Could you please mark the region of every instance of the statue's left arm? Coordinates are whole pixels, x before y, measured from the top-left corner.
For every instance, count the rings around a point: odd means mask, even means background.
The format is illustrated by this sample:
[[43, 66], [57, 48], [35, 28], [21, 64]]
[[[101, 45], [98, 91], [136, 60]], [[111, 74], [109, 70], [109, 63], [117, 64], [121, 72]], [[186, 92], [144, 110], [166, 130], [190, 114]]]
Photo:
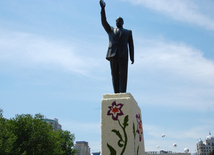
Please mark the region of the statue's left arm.
[[134, 62], [134, 46], [132, 34], [132, 31], [130, 31], [129, 40], [128, 42], [129, 46], [130, 57], [131, 63], [132, 65]]

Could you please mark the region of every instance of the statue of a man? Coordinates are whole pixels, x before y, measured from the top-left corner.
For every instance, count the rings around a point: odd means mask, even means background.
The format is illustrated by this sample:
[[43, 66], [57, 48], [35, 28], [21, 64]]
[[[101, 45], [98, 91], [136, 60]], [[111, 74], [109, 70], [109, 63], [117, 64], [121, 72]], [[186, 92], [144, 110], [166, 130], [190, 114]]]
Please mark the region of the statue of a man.
[[128, 48], [131, 62], [132, 65], [134, 62], [134, 48], [132, 36], [132, 31], [123, 28], [124, 20], [120, 17], [119, 16], [116, 20], [116, 24], [117, 28], [114, 28], [109, 25], [106, 19], [105, 9], [106, 3], [102, 0], [100, 0], [101, 12], [101, 21], [103, 26], [109, 37], [109, 45], [107, 53], [106, 59], [110, 61], [111, 72], [113, 85], [115, 94], [116, 93], [126, 93], [127, 83], [128, 63]]

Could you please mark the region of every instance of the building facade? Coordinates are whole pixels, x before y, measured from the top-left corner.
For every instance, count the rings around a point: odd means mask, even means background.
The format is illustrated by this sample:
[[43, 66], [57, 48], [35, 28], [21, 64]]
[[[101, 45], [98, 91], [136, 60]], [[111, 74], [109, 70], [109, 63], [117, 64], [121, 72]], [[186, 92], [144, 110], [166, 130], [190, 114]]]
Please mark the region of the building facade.
[[90, 155], [90, 148], [88, 144], [88, 142], [82, 141], [76, 141], [76, 143], [74, 147], [74, 149], [78, 150], [77, 151], [76, 155]]
[[214, 137], [210, 135], [212, 134], [210, 132], [209, 134], [205, 140], [204, 143], [200, 138], [198, 141], [196, 145], [197, 147], [197, 155], [208, 155], [214, 148]]
[[58, 122], [58, 119], [55, 118], [54, 120], [52, 119], [46, 119], [48, 118], [42, 120], [45, 121], [53, 126], [53, 130], [56, 131], [60, 130], [62, 127]]

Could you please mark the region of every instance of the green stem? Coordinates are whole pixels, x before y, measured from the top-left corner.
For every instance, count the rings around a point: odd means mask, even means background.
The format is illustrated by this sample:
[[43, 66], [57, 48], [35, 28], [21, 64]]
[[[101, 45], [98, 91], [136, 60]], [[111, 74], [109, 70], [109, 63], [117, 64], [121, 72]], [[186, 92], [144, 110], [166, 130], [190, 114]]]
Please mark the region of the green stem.
[[118, 122], [121, 127], [123, 130], [125, 139], [124, 144], [123, 151], [122, 149], [121, 155], [123, 155], [123, 154], [125, 151], [127, 144], [127, 135], [125, 129], [126, 128], [122, 126], [118, 118]]

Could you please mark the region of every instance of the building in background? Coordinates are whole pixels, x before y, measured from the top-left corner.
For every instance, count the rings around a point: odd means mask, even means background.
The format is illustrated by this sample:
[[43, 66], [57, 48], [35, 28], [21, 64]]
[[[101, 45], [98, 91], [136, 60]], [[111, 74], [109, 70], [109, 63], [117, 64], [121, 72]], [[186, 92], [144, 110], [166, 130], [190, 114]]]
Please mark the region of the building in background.
[[74, 149], [78, 150], [77, 151], [76, 155], [90, 155], [90, 147], [88, 146], [88, 142], [82, 141], [76, 141], [76, 143], [74, 147]]
[[208, 155], [214, 148], [214, 137], [210, 135], [212, 134], [210, 132], [209, 134], [205, 140], [204, 143], [200, 138], [198, 141], [196, 145], [197, 147], [197, 155]]
[[53, 126], [53, 130], [56, 131], [60, 130], [62, 127], [58, 122], [58, 119], [54, 118], [54, 121], [53, 119], [49, 119], [46, 118], [42, 120], [45, 121]]
[[95, 153], [91, 153], [94, 155], [100, 155], [100, 152], [93, 152]]

